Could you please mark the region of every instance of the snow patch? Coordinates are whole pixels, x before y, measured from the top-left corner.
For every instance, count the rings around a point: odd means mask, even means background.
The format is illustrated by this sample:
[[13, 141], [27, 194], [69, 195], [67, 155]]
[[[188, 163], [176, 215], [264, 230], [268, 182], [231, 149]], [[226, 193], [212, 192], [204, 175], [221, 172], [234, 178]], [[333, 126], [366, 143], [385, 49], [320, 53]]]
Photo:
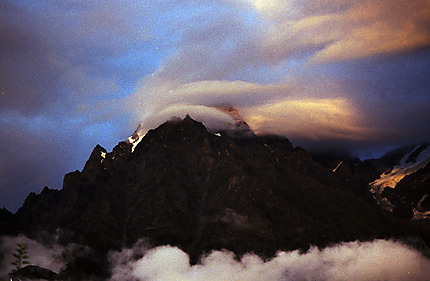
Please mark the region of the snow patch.
[[106, 152], [101, 151], [100, 153], [102, 154], [100, 155], [102, 158], [100, 162], [102, 163], [106, 157]]
[[[419, 154], [415, 162], [407, 162], [409, 156], [417, 150], [420, 146], [418, 145], [411, 151], [403, 156], [398, 165], [394, 166], [390, 172], [384, 173], [377, 179], [369, 184], [371, 188], [370, 190], [374, 197], [377, 201], [383, 208], [387, 210], [392, 211], [394, 206], [385, 198], [380, 195], [387, 187], [394, 189], [401, 180], [405, 177], [416, 172], [421, 169], [425, 167], [430, 161], [430, 146], [429, 146]], [[414, 218], [425, 216], [429, 216], [430, 215], [429, 211], [425, 214], [419, 211], [414, 209], [415, 214]]]
[[132, 145], [131, 152], [135, 152], [134, 151], [136, 147], [141, 141], [145, 135], [147, 133], [142, 129], [143, 122], [141, 122], [138, 126], [134, 133], [124, 142], [129, 143]]
[[143, 139], [144, 135], [140, 135], [140, 136], [137, 137], [139, 138], [132, 138], [132, 136], [127, 139], [127, 141], [131, 144], [132, 144], [131, 152], [132, 151], [133, 153], [136, 147], [141, 141]]
[[383, 173], [380, 178], [370, 183], [370, 184], [376, 193], [378, 189], [381, 193], [386, 187], [395, 188], [398, 183], [406, 176], [412, 174], [425, 167], [430, 161], [430, 146], [421, 152], [417, 158], [415, 162], [406, 162], [409, 157], [419, 146], [417, 146], [410, 152], [403, 156], [403, 157], [398, 165], [393, 167], [393, 169], [388, 173]]

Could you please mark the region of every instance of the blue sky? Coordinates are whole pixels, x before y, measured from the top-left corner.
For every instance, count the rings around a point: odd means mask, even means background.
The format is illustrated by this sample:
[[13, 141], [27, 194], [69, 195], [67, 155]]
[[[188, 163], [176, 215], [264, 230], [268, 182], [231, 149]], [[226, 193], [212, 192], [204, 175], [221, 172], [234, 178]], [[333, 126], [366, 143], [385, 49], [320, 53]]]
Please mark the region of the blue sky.
[[225, 122], [228, 118], [214, 108], [221, 105], [234, 105], [256, 132], [281, 134], [289, 138], [293, 144], [311, 148], [322, 147], [340, 147], [363, 157], [377, 155], [395, 146], [430, 140], [430, 78], [430, 4], [429, 0], [407, 1], [350, 1], [346, 0], [326, 1], [237, 0], [201, 1], [80, 1], [5, 1], [0, 2], [0, 167], [0, 204], [15, 212], [29, 192], [40, 192], [44, 186], [60, 189], [64, 173], [82, 169], [96, 143], [110, 150], [120, 141], [126, 139], [143, 120], [145, 129], [153, 128], [173, 115], [184, 116], [187, 112], [197, 119]]

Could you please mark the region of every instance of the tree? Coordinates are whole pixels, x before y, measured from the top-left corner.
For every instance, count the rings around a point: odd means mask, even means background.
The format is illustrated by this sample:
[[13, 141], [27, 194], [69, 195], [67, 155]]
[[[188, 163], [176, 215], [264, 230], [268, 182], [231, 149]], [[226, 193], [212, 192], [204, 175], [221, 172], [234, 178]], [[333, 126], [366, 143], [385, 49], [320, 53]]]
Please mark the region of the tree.
[[24, 243], [17, 243], [17, 247], [14, 254], [12, 255], [16, 258], [15, 259], [11, 264], [16, 267], [12, 270], [12, 274], [13, 273], [17, 271], [24, 265], [29, 264], [28, 260], [29, 258], [27, 250], [28, 250], [28, 244]]

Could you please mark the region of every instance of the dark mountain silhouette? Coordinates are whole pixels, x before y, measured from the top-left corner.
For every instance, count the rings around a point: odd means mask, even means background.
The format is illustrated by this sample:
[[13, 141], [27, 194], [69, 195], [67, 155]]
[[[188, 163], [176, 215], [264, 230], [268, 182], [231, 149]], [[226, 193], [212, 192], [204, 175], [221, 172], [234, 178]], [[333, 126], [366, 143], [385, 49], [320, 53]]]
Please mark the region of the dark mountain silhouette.
[[[397, 219], [378, 207], [368, 189], [368, 183], [378, 176], [379, 171], [357, 159], [351, 158], [334, 171], [333, 164], [338, 160], [322, 156], [311, 156], [302, 149], [293, 147], [288, 139], [278, 136], [267, 136], [219, 134], [208, 132], [204, 126], [187, 116], [184, 120], [172, 120], [148, 132], [132, 152], [132, 144], [122, 141], [110, 153], [97, 144], [83, 170], [66, 174], [62, 190], [45, 189], [39, 194], [31, 193], [14, 216], [5, 210], [0, 210], [2, 234], [23, 233], [35, 239], [40, 232], [57, 233], [59, 244], [75, 243], [89, 246], [93, 251], [86, 256], [81, 256], [70, 262], [61, 276], [98, 276], [103, 279], [109, 276], [106, 259], [108, 251], [131, 246], [142, 238], [146, 238], [153, 246], [167, 244], [178, 246], [191, 255], [192, 262], [197, 262], [201, 254], [216, 249], [229, 249], [239, 255], [250, 251], [269, 258], [279, 250], [308, 249], [310, 245], [324, 246], [343, 241], [366, 240], [381, 238], [419, 239], [426, 246], [430, 241], [430, 232], [427, 223]], [[425, 199], [420, 205], [427, 207]]]
[[430, 149], [428, 144], [424, 144], [405, 146], [395, 149], [378, 159], [371, 159], [363, 161], [355, 157], [345, 154], [340, 154], [333, 151], [315, 154], [312, 155], [313, 159], [328, 168], [332, 169], [338, 174], [348, 178], [352, 181], [368, 183], [372, 196], [376, 201], [379, 206], [400, 218], [415, 219], [430, 219], [430, 171]]

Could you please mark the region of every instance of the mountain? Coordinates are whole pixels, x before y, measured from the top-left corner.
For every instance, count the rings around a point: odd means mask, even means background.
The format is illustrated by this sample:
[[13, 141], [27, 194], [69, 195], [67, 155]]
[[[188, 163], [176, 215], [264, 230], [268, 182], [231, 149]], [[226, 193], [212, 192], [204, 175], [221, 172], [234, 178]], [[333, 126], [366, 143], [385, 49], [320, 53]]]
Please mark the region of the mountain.
[[[370, 167], [376, 163], [364, 163], [352, 159], [331, 169], [328, 157], [313, 157], [304, 150], [293, 146], [288, 139], [278, 136], [256, 136], [242, 124], [239, 128], [247, 134], [233, 134], [229, 132], [210, 132], [200, 123], [188, 116], [183, 119], [173, 119], [144, 134], [137, 133], [126, 141], [120, 143], [110, 152], [97, 144], [83, 169], [65, 175], [62, 190], [45, 189], [39, 194], [31, 193], [15, 215], [1, 210], [0, 225], [7, 225], [0, 234], [23, 234], [36, 239], [42, 232], [55, 234], [59, 243], [65, 245], [73, 243], [85, 246], [90, 250], [71, 261], [60, 276], [95, 276], [103, 280], [110, 275], [106, 260], [108, 251], [130, 247], [143, 237], [154, 246], [168, 244], [177, 246], [190, 254], [192, 262], [197, 262], [202, 254], [215, 249], [229, 249], [239, 256], [250, 251], [265, 257], [271, 257], [279, 250], [308, 249], [312, 244], [321, 247], [342, 241], [369, 240], [377, 238], [417, 238], [428, 246], [430, 242], [430, 231], [428, 223], [397, 219], [388, 212], [380, 209], [369, 190], [369, 182], [378, 176], [378, 171]], [[419, 205], [422, 209], [428, 205], [425, 197]], [[412, 178], [408, 181], [419, 186], [422, 182]]]
[[360, 181], [368, 184], [368, 190], [378, 206], [385, 210], [390, 212], [399, 217], [418, 220], [430, 218], [430, 184], [429, 180], [430, 176], [429, 172], [430, 166], [430, 149], [429, 144], [424, 144], [404, 146], [389, 152], [381, 158], [362, 161], [358, 158], [344, 153], [340, 153], [333, 151], [312, 154], [313, 159], [334, 172], [350, 179], [350, 181]]
[[430, 146], [426, 144], [414, 146], [405, 148], [405, 152], [401, 154], [401, 158], [389, 169], [372, 182], [370, 184], [372, 194], [381, 206], [385, 209], [393, 212], [402, 217], [419, 219], [430, 218], [430, 198], [428, 198], [430, 191]]
[[235, 138], [246, 137], [252, 137], [256, 135], [254, 133], [249, 126], [243, 118], [239, 113], [237, 109], [231, 106], [225, 106], [223, 107], [218, 107], [218, 110], [231, 116], [234, 121], [230, 126], [223, 130], [217, 132], [219, 133], [223, 132], [230, 136]]
[[[207, 128], [210, 132], [215, 133], [218, 137], [222, 133], [234, 138], [249, 137], [255, 136], [254, 132], [253, 132], [249, 126], [243, 118], [239, 113], [238, 110], [230, 105], [215, 107], [213, 108], [217, 110], [222, 114], [226, 114], [231, 117], [230, 122], [222, 121], [217, 122], [216, 128]], [[147, 132], [145, 130], [142, 121], [135, 131], [125, 142], [132, 145], [132, 153], [139, 142], [140, 142]], [[174, 116], [170, 121], [177, 119]]]

